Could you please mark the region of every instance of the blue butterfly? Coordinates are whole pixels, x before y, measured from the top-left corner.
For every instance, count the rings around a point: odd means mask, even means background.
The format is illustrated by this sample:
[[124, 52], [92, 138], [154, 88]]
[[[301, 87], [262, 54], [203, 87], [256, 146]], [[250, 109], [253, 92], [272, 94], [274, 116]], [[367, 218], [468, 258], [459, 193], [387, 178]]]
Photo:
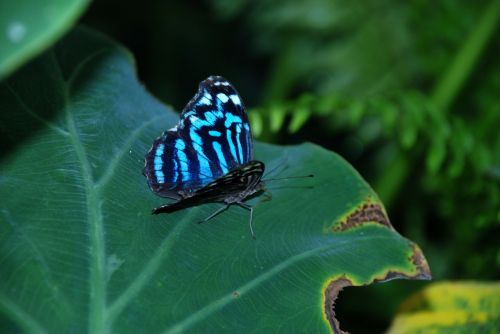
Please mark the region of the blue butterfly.
[[150, 189], [159, 196], [170, 198], [177, 201], [153, 209], [153, 214], [168, 213], [205, 203], [214, 202], [224, 203], [224, 206], [202, 221], [206, 222], [234, 204], [238, 205], [250, 211], [250, 228], [253, 236], [252, 222], [253, 208], [243, 202], [265, 190], [262, 178], [265, 167], [263, 162], [253, 160], [253, 144], [251, 131], [246, 111], [236, 90], [227, 80], [219, 76], [211, 76], [199, 84], [198, 91], [181, 113], [179, 123], [156, 139], [145, 157], [144, 174], [147, 178]]

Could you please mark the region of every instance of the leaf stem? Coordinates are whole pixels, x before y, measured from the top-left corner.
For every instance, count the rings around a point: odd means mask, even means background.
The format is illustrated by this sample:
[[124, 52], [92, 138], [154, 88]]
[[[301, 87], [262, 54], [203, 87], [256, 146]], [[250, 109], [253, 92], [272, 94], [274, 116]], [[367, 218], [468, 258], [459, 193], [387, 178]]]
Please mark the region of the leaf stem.
[[467, 37], [462, 47], [457, 54], [445, 73], [435, 87], [431, 95], [431, 100], [438, 109], [444, 112], [447, 111], [473, 70], [474, 66], [478, 60], [481, 53], [494, 32], [500, 16], [500, 0], [492, 0], [488, 6], [484, 10], [482, 15], [473, 31]]

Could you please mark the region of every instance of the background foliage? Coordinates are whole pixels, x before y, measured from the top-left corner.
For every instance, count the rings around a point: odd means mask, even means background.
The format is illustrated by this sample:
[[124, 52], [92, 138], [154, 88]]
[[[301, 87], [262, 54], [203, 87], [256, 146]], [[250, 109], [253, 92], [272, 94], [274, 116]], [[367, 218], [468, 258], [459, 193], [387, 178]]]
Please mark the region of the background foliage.
[[[473, 279], [490, 280], [499, 278], [500, 254], [497, 239], [500, 228], [500, 106], [498, 95], [500, 89], [499, 32], [500, 1], [413, 0], [402, 2], [391, 0], [370, 0], [362, 3], [324, 0], [281, 0], [277, 1], [219, 0], [169, 3], [157, 0], [138, 4], [132, 1], [107, 0], [92, 3], [81, 21], [125, 44], [137, 58], [139, 75], [150, 91], [180, 111], [201, 79], [211, 74], [223, 74], [236, 85], [250, 108], [253, 125], [260, 140], [276, 143], [293, 143], [308, 140], [334, 150], [351, 162], [372, 185], [385, 203], [397, 230], [420, 245], [428, 258], [435, 279]], [[400, 282], [343, 293], [338, 308], [349, 310], [353, 318], [369, 319], [363, 325], [370, 329], [387, 327], [396, 305], [412, 290], [421, 286], [415, 282]], [[388, 302], [387, 309], [373, 308], [369, 301], [376, 303], [382, 298]], [[356, 332], [356, 322], [345, 326]]]

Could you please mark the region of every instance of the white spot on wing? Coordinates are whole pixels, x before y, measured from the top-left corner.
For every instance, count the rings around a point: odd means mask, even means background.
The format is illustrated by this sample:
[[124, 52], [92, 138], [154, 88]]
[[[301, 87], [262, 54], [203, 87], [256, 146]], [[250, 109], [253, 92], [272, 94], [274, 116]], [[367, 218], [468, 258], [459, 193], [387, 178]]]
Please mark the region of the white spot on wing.
[[214, 82], [213, 85], [216, 86], [228, 86], [230, 85], [229, 82], [225, 81], [216, 81], [218, 82]]
[[227, 95], [223, 93], [219, 93], [218, 95], [217, 93], [217, 98], [223, 102], [224, 103], [226, 103], [229, 99]]
[[234, 94], [229, 96], [231, 97], [230, 98], [234, 104], [238, 106], [242, 104], [241, 103], [239, 96], [238, 98], [238, 95]]
[[199, 104], [210, 105], [211, 103], [209, 99], [207, 97], [204, 96], [199, 100]]

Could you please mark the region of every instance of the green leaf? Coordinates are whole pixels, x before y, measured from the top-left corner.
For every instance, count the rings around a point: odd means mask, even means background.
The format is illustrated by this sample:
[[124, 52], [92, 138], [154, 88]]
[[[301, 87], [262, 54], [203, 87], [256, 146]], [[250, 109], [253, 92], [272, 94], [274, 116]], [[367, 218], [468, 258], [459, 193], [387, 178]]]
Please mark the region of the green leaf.
[[257, 138], [261, 136], [262, 134], [264, 125], [262, 124], [264, 123], [262, 115], [258, 112], [259, 111], [254, 109], [252, 110], [247, 110], [248, 115], [250, 121], [252, 125], [252, 132], [253, 136]]
[[0, 48], [0, 80], [7, 76], [23, 64], [46, 49], [71, 28], [77, 18], [81, 15], [88, 4], [90, 0], [39, 0], [35, 1], [25, 0], [18, 0], [14, 1], [2, 1], [0, 4]]
[[431, 284], [421, 291], [407, 299], [402, 305], [388, 333], [497, 333], [500, 322], [500, 282], [475, 282], [459, 281], [457, 282], [442, 282]]
[[295, 133], [299, 131], [301, 127], [305, 124], [310, 117], [312, 112], [308, 109], [304, 107], [298, 107], [293, 111], [292, 116], [290, 123], [288, 127], [288, 132], [291, 133]]
[[270, 130], [275, 133], [277, 133], [282, 127], [285, 120], [286, 114], [286, 110], [283, 105], [273, 105], [269, 108], [270, 126]]
[[338, 155], [311, 144], [284, 147], [256, 143], [256, 157], [278, 176], [315, 174], [314, 178], [275, 181], [267, 184], [273, 199], [265, 201], [263, 196], [249, 202], [255, 206], [254, 222], [257, 240], [251, 239], [246, 211], [234, 206], [205, 225], [194, 224], [219, 208], [217, 204], [204, 205], [168, 215], [151, 216], [151, 208], [167, 202], [151, 193], [142, 174], [143, 158], [155, 137], [178, 121], [178, 115], [149, 95], [137, 80], [130, 55], [107, 39], [78, 28], [48, 52], [2, 84], [0, 94], [2, 146], [0, 174], [0, 321], [11, 332], [169, 333], [246, 332], [293, 332], [298, 329], [313, 333], [340, 331], [334, 316], [333, 303], [342, 286], [359, 286], [396, 278], [430, 279], [429, 268], [418, 246], [401, 236], [393, 229], [377, 196], [355, 170]]

